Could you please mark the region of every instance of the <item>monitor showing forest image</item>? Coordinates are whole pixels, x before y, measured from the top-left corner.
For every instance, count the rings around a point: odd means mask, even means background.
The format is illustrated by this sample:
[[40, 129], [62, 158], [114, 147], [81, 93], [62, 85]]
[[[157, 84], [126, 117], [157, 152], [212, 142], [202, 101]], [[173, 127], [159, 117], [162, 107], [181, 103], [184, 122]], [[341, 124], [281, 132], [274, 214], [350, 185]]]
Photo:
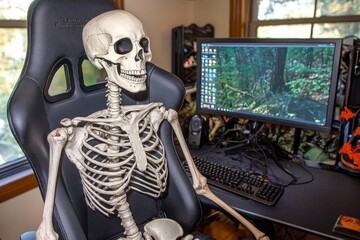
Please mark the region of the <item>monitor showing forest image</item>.
[[265, 122], [284, 124], [293, 127], [325, 131], [330, 131], [335, 101], [341, 49], [341, 40], [337, 39], [241, 39], [230, 38], [221, 39], [198, 39], [197, 72], [198, 85], [197, 98], [197, 109], [199, 113], [216, 114], [221, 114]]

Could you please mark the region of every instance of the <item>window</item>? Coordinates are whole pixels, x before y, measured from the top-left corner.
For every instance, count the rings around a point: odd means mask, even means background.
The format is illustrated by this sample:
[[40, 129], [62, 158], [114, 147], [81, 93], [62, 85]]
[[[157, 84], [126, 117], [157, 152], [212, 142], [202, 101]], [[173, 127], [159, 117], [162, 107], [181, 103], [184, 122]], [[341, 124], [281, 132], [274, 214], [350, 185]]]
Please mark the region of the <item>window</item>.
[[20, 74], [24, 62], [27, 44], [26, 43], [26, 24], [27, 10], [32, 0], [0, 0], [0, 32], [1, 36], [0, 45], [0, 52], [1, 56], [0, 61], [0, 134], [0, 177], [13, 173], [14, 166], [22, 170], [26, 161], [21, 150], [18, 146], [9, 128], [6, 112], [7, 102], [13, 88]]
[[252, 12], [250, 26], [250, 36], [264, 38], [270, 37], [275, 38], [343, 38], [347, 36], [354, 35], [360, 37], [360, 1], [348, 0], [257, 0], [252, 2]]

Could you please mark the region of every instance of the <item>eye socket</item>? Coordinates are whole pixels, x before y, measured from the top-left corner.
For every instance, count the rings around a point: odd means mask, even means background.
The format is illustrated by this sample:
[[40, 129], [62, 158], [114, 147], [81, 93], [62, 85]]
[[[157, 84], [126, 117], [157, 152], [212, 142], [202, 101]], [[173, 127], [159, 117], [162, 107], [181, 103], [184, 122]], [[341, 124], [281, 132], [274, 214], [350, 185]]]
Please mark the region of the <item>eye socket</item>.
[[142, 48], [143, 48], [145, 53], [148, 53], [149, 51], [149, 40], [146, 38], [142, 38], [139, 43]]
[[131, 40], [128, 38], [123, 38], [119, 40], [114, 44], [114, 49], [117, 54], [126, 54], [133, 50], [133, 46]]

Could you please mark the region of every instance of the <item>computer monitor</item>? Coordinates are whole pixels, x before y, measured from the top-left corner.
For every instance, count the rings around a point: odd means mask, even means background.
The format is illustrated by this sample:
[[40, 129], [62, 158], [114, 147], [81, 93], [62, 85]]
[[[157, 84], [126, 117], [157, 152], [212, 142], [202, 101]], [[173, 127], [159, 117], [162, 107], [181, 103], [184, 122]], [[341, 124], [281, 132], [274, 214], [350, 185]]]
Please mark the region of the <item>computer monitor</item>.
[[226, 115], [257, 121], [284, 125], [296, 128], [329, 132], [332, 124], [335, 101], [342, 42], [341, 39], [274, 39], [220, 38], [197, 39], [197, 112], [201, 114]]

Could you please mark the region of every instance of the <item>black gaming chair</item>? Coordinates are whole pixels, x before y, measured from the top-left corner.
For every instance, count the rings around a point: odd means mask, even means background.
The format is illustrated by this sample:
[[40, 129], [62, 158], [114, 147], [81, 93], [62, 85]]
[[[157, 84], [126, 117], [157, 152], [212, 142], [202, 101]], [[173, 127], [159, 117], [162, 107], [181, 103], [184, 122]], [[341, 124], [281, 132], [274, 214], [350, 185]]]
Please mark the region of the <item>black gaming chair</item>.
[[[91, 18], [101, 13], [115, 8], [109, 0], [35, 0], [30, 7], [28, 17], [28, 49], [24, 68], [8, 103], [8, 116], [11, 128], [14, 135], [34, 170], [43, 198], [46, 193], [46, 186], [48, 178], [48, 151], [47, 134], [60, 125], [60, 120], [67, 117], [86, 116], [98, 110], [106, 108], [105, 88], [102, 84], [87, 88], [83, 82], [81, 63], [85, 56], [81, 38], [83, 25]], [[77, 240], [88, 239], [114, 239], [122, 235], [123, 230], [119, 219], [115, 217], [106, 217], [88, 208], [86, 204], [77, 168], [64, 155], [59, 172], [56, 193], [54, 216], [54, 228], [59, 235], [60, 239]], [[201, 217], [201, 207], [192, 186], [180, 164], [174, 146], [171, 125], [163, 121], [159, 134], [164, 144], [167, 155], [169, 170], [168, 188], [165, 194], [159, 199], [154, 199], [135, 192], [129, 193], [128, 198], [135, 219], [138, 225], [142, 226], [151, 219], [164, 216], [171, 218], [180, 223], [186, 233], [192, 233]], [[148, 91], [141, 95], [123, 94], [123, 104], [135, 104], [151, 102], [163, 102], [166, 108], [172, 108], [178, 110], [181, 106], [185, 91], [180, 79], [150, 63], [147, 66], [148, 74]], [[60, 66], [65, 66], [69, 88], [64, 93], [53, 96], [47, 92], [53, 78]], [[31, 233], [23, 235], [22, 239], [35, 236]], [[199, 239], [212, 239], [200, 234]]]

